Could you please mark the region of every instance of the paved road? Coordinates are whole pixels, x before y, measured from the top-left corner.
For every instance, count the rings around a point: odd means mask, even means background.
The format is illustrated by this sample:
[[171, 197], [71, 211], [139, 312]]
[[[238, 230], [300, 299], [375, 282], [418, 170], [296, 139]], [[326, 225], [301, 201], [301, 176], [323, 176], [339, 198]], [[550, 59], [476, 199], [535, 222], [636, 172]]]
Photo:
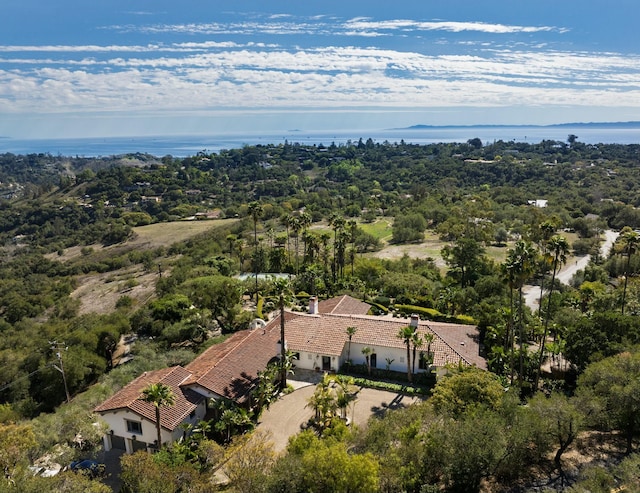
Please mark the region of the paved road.
[[[270, 433], [276, 452], [283, 451], [287, 446], [289, 437], [298, 433], [313, 415], [313, 409], [306, 407], [309, 399], [315, 391], [315, 385], [308, 384], [279, 399], [279, 400], [271, 405], [269, 409], [264, 412], [256, 429]], [[387, 410], [405, 407], [419, 401], [420, 398], [406, 396], [396, 393], [366, 388], [359, 388], [355, 402], [348, 409], [348, 416], [356, 426], [364, 426], [372, 415], [383, 415]]]
[[[558, 281], [564, 284], [569, 284], [573, 276], [580, 270], [584, 270], [590, 261], [590, 255], [585, 255], [576, 259], [573, 263], [566, 265], [559, 271], [556, 277]], [[540, 286], [525, 285], [523, 288], [523, 296], [527, 305], [534, 311], [538, 311], [540, 296]], [[604, 232], [605, 234], [604, 241], [600, 249], [603, 257], [607, 257], [619, 234], [620, 233], [608, 230]]]

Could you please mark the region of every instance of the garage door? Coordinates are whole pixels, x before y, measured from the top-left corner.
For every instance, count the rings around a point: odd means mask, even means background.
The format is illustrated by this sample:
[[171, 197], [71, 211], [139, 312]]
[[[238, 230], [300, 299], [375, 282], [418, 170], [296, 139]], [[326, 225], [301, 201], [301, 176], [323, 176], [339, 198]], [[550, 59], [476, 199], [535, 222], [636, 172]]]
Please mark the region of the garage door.
[[141, 450], [146, 451], [147, 447], [147, 443], [140, 441], [136, 440], [132, 440], [132, 448], [134, 452]]
[[115, 435], [111, 435], [111, 445], [113, 449], [126, 450], [125, 442], [125, 438], [120, 436]]

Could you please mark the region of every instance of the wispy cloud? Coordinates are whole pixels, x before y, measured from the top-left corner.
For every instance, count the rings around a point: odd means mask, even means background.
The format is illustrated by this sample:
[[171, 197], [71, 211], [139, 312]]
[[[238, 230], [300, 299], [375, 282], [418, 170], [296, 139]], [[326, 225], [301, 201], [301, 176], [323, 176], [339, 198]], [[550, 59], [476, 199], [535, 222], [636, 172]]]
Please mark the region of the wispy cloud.
[[494, 34], [527, 33], [548, 32], [552, 31], [561, 32], [567, 32], [567, 29], [550, 26], [527, 26], [511, 25], [477, 22], [438, 21], [426, 22], [411, 20], [392, 20], [376, 21], [365, 18], [355, 18], [345, 22], [345, 26], [352, 28], [353, 30], [362, 32], [379, 30], [384, 31], [444, 31], [454, 33], [459, 33], [465, 31], [470, 31]]
[[263, 20], [256, 20], [225, 23], [221, 22], [207, 23], [136, 25], [111, 26], [108, 28], [120, 31], [134, 31], [146, 33], [231, 34], [241, 34], [245, 35], [266, 34], [289, 35], [303, 33], [310, 35], [342, 35], [358, 37], [370, 37], [383, 35], [405, 35], [411, 32], [439, 31], [453, 33], [472, 32], [492, 34], [509, 34], [551, 32], [564, 33], [569, 32], [567, 28], [552, 26], [529, 26], [479, 22], [439, 21], [420, 21], [403, 19], [375, 20], [365, 17], [359, 17], [346, 20], [338, 19], [330, 19], [323, 16], [315, 16], [307, 18], [298, 18], [288, 14], [274, 14]]

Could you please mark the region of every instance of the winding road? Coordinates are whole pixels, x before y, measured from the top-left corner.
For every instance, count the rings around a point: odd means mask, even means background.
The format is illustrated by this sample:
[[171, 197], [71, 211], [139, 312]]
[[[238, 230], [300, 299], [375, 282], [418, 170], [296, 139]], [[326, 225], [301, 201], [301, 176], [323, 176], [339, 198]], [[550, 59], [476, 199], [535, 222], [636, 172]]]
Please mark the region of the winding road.
[[[590, 261], [590, 255], [586, 255], [577, 258], [573, 263], [565, 265], [556, 275], [557, 280], [564, 284], [569, 284], [573, 276], [580, 270], [584, 270]], [[540, 286], [526, 285], [523, 288], [523, 296], [527, 305], [534, 311], [538, 309], [540, 297]], [[607, 257], [620, 232], [610, 230], [604, 232], [605, 237], [600, 249], [602, 256]]]

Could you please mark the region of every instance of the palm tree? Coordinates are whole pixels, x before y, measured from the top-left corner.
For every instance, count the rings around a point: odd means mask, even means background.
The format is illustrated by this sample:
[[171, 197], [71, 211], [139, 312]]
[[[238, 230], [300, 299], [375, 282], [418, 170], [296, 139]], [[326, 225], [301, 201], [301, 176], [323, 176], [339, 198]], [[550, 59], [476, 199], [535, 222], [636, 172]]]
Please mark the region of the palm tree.
[[423, 338], [415, 330], [411, 338], [412, 350], [412, 373], [416, 373], [415, 372], [416, 357], [417, 347], [421, 346], [424, 342]]
[[229, 255], [231, 259], [233, 256], [233, 252], [236, 240], [238, 239], [236, 234], [228, 234], [226, 238], [229, 248]]
[[155, 412], [158, 450], [162, 449], [161, 424], [161, 416], [160, 411], [162, 407], [174, 406], [175, 402], [175, 395], [169, 386], [162, 383], [154, 383], [147, 386], [142, 392], [142, 400], [149, 403], [153, 404], [155, 408]]
[[302, 229], [302, 224], [298, 216], [291, 216], [289, 221], [289, 225], [292, 231], [295, 241], [295, 253], [294, 251], [295, 259], [295, 271], [297, 275], [299, 268], [299, 241], [300, 233]]
[[373, 350], [369, 347], [363, 347], [361, 351], [362, 353], [365, 357], [367, 367], [369, 376], [371, 373], [371, 363], [370, 356], [373, 352]]
[[339, 386], [336, 392], [336, 403], [341, 411], [341, 418], [345, 421], [347, 418], [347, 408], [350, 402], [352, 402], [356, 397], [351, 388], [354, 383], [354, 378], [349, 376], [341, 375], [337, 375], [333, 381]]
[[552, 261], [552, 257], [549, 256], [550, 248], [549, 241], [556, 231], [556, 227], [552, 221], [548, 220], [541, 223], [538, 228], [540, 236], [539, 244], [542, 256], [541, 269], [541, 273], [540, 294], [538, 312], [542, 316], [542, 303], [544, 288], [544, 278], [548, 269], [548, 264]]
[[403, 339], [403, 341], [406, 346], [407, 370], [407, 377], [410, 384], [412, 382], [411, 359], [411, 342], [413, 338], [414, 334], [414, 327], [410, 326], [402, 327], [397, 335], [398, 338]]
[[337, 272], [338, 267], [337, 260], [337, 253], [339, 233], [344, 230], [345, 220], [342, 216], [334, 212], [329, 219], [329, 224], [333, 227], [334, 233], [334, 238], [333, 247], [334, 251], [333, 260], [333, 279], [334, 283], [336, 282]]
[[[513, 329], [514, 325], [513, 320], [514, 315], [513, 304], [513, 290], [517, 288], [518, 294], [518, 333], [520, 349], [519, 359], [520, 383], [522, 383], [524, 364], [523, 352], [524, 338], [524, 301], [522, 295], [522, 289], [527, 279], [531, 277], [535, 271], [535, 266], [536, 252], [530, 242], [522, 240], [518, 240], [513, 248], [508, 251], [507, 258], [502, 267], [503, 272], [506, 276], [510, 289], [511, 310], [510, 323], [512, 332], [511, 337], [511, 353], [513, 356], [513, 342], [514, 344]], [[513, 366], [512, 364], [511, 382], [513, 383]]]
[[350, 364], [351, 361], [350, 356], [351, 344], [353, 335], [357, 332], [357, 328], [353, 326], [349, 326], [351, 327], [347, 327], [346, 331], [348, 338], [348, 347], [347, 360]]
[[426, 333], [423, 337], [423, 343], [427, 345], [427, 359], [430, 366], [433, 362], [433, 356], [431, 353], [431, 345], [434, 341], [435, 337], [433, 333]]
[[351, 219], [347, 221], [348, 232], [350, 241], [352, 246], [350, 252], [350, 256], [349, 256], [351, 267], [351, 275], [354, 276], [354, 265], [356, 254], [356, 248], [355, 243], [357, 235], [358, 227], [356, 220]]
[[566, 256], [569, 249], [569, 243], [565, 237], [558, 235], [554, 235], [548, 242], [548, 249], [553, 255], [552, 273], [551, 286], [549, 291], [549, 295], [542, 339], [540, 345], [537, 371], [535, 380], [534, 389], [537, 389], [543, 361], [544, 357], [544, 349], [548, 333], [548, 329], [551, 312], [551, 302], [555, 280], [559, 265], [566, 263]]
[[280, 339], [281, 359], [280, 382], [282, 390], [286, 389], [287, 383], [287, 375], [288, 371], [287, 364], [288, 359], [287, 356], [285, 332], [285, 307], [289, 300], [291, 294], [291, 290], [289, 280], [286, 278], [277, 278], [273, 280], [272, 288], [278, 298], [278, 304], [280, 312]]
[[[263, 207], [258, 201], [254, 201], [248, 204], [248, 210], [253, 220], [254, 224], [254, 247], [257, 252], [258, 247], [257, 232], [257, 223], [258, 219], [262, 216], [263, 212]], [[258, 300], [258, 262], [256, 262], [255, 267], [255, 290], [256, 304]]]
[[301, 227], [303, 243], [303, 262], [306, 253], [307, 247], [307, 242], [309, 230], [309, 227], [312, 223], [312, 219], [310, 214], [306, 211], [302, 211], [298, 217], [298, 221]]
[[622, 306], [621, 313], [624, 315], [626, 300], [626, 296], [628, 280], [630, 273], [630, 264], [631, 256], [636, 253], [640, 245], [640, 235], [626, 226], [621, 233], [620, 237], [621, 241], [623, 255], [626, 255], [627, 259], [626, 265], [622, 300]]

